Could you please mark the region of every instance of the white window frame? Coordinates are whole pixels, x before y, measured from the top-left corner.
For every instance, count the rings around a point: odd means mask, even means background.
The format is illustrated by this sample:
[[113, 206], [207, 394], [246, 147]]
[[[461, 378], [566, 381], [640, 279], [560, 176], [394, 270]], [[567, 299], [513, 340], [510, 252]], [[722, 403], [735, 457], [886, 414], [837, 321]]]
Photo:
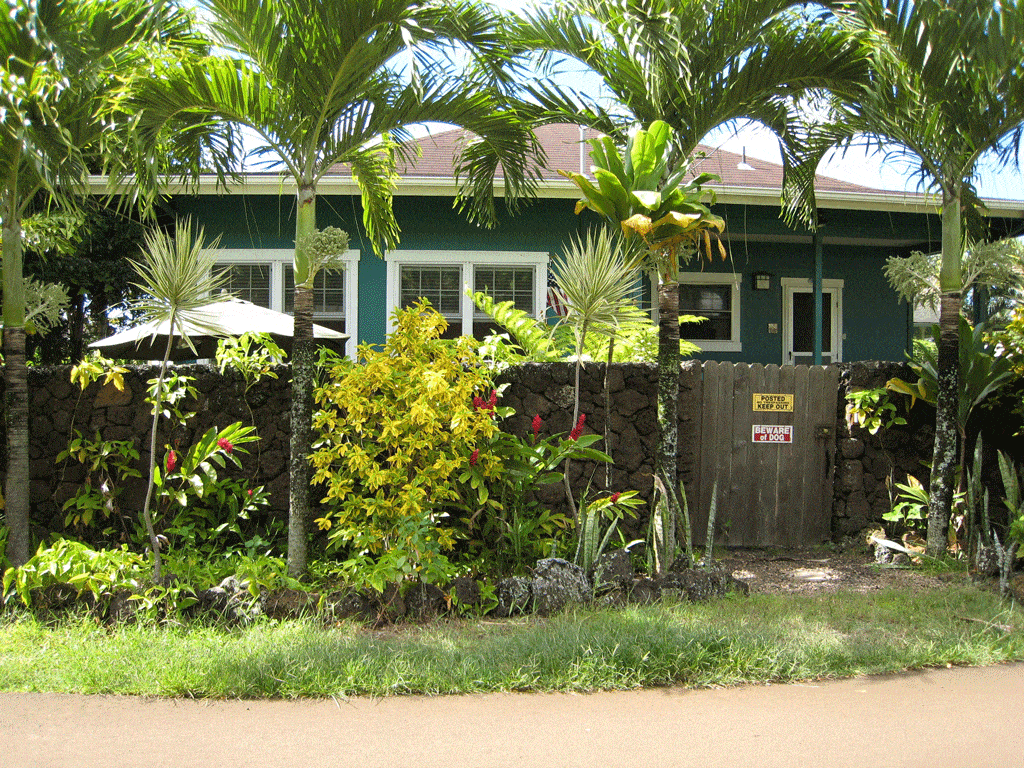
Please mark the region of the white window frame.
[[[292, 265], [294, 260], [294, 249], [218, 249], [215, 261], [219, 263], [232, 264], [269, 264], [271, 268], [270, 273], [270, 308], [279, 312], [284, 312], [284, 274], [286, 265]], [[346, 356], [354, 357], [358, 340], [358, 267], [361, 257], [361, 251], [351, 248], [342, 258], [346, 275], [344, 299], [345, 303], [345, 312], [344, 316], [346, 332], [349, 336], [345, 346]], [[314, 315], [314, 323], [320, 317], [327, 319], [338, 318], [338, 314], [322, 315]]]
[[457, 266], [461, 268], [461, 275], [464, 288], [460, 304], [460, 314], [462, 322], [461, 334], [472, 336], [475, 306], [466, 289], [471, 292], [477, 290], [472, 283], [474, 276], [473, 266], [535, 267], [533, 284], [536, 319], [544, 319], [546, 313], [548, 252], [484, 251], [404, 250], [395, 250], [384, 255], [387, 266], [387, 306], [388, 310], [387, 333], [394, 331], [393, 314], [400, 305], [400, 267], [411, 265], [445, 267]]
[[[793, 365], [792, 359], [796, 354], [793, 350], [792, 306], [794, 293], [814, 292], [812, 279], [784, 277], [779, 280], [782, 289], [783, 305], [782, 319], [783, 365]], [[829, 364], [843, 361], [843, 338], [842, 297], [844, 285], [844, 279], [822, 279], [821, 286], [824, 300], [831, 300], [831, 360]]]
[[[731, 290], [731, 318], [730, 339], [724, 340], [686, 339], [699, 347], [702, 351], [711, 352], [742, 352], [741, 331], [741, 276], [733, 273], [697, 272], [681, 272], [678, 281], [680, 285], [728, 285]], [[680, 326], [681, 337], [685, 339], [686, 326]], [[688, 314], [681, 306], [679, 314]], [[655, 286], [653, 295], [657, 297], [657, 287]]]

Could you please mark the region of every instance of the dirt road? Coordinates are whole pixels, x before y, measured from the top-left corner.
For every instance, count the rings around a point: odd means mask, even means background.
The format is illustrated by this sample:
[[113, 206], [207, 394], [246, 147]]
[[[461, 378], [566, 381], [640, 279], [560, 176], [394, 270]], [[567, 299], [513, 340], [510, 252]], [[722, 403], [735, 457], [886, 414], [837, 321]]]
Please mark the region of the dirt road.
[[788, 767], [807, 766], [967, 766], [974, 768], [1017, 765], [1024, 751], [1024, 664], [984, 668], [946, 669], [836, 682], [694, 691], [668, 689], [585, 695], [507, 694], [434, 698], [412, 697], [315, 701], [202, 701], [38, 694], [0, 694], [0, 766], [14, 768], [168, 767], [299, 766], [411, 766], [415, 768], [493, 766], [672, 766]]

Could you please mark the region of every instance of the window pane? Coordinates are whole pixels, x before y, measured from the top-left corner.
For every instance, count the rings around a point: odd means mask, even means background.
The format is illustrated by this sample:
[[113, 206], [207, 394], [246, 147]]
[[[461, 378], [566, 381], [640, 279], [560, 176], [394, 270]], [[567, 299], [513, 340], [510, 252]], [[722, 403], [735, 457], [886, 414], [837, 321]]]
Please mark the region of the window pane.
[[685, 325], [681, 329], [681, 336], [687, 339], [698, 340], [715, 340], [730, 341], [732, 336], [732, 287], [728, 284], [680, 284], [679, 289], [679, 315], [693, 315], [706, 318], [703, 322]]
[[403, 308], [411, 306], [420, 298], [425, 298], [452, 324], [460, 325], [455, 331], [456, 336], [461, 330], [461, 316], [462, 280], [460, 267], [421, 266], [407, 266], [403, 265], [400, 270], [400, 304]]
[[[313, 297], [313, 311], [315, 316], [326, 315], [344, 315], [345, 270], [337, 270], [327, 271], [321, 270], [314, 279]], [[285, 312], [292, 313], [294, 305], [294, 269], [292, 265], [285, 265], [284, 276], [284, 302]]]
[[[496, 302], [513, 301], [515, 307], [532, 315], [535, 315], [534, 286], [534, 270], [530, 267], [475, 266], [474, 271], [474, 290], [489, 294]], [[478, 311], [475, 314], [477, 318], [487, 317]]]
[[227, 280], [224, 287], [238, 298], [266, 308], [270, 308], [270, 272], [271, 268], [269, 264], [242, 264], [220, 263], [214, 266], [214, 273], [227, 271]]

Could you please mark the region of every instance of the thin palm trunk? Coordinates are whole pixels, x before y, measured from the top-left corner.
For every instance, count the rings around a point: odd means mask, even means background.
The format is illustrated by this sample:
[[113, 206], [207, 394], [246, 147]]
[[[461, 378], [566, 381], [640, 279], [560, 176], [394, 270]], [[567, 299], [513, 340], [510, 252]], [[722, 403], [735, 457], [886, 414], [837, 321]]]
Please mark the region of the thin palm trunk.
[[311, 185], [300, 186], [296, 230], [296, 245], [291, 399], [291, 426], [289, 468], [289, 517], [287, 561], [289, 575], [297, 579], [306, 573], [308, 556], [308, 528], [311, 517], [311, 484], [312, 470], [308, 458], [312, 448], [312, 407], [315, 378], [315, 348], [312, 329], [313, 291], [306, 285], [308, 265], [303, 248], [306, 241], [315, 229], [315, 187]]
[[315, 348], [312, 336], [312, 318], [313, 298], [311, 289], [297, 286], [295, 290], [294, 313], [294, 334], [292, 358], [291, 415], [291, 437], [289, 467], [290, 495], [288, 541], [288, 572], [297, 579], [304, 574], [307, 566], [308, 534], [308, 523], [311, 517], [311, 467], [308, 459], [312, 444], [312, 397], [315, 369]]
[[656, 458], [656, 472], [664, 485], [657, 507], [654, 512], [657, 517], [655, 530], [662, 532], [658, 562], [659, 570], [664, 570], [670, 565], [674, 557], [676, 546], [676, 511], [679, 507], [677, 494], [678, 482], [678, 458], [677, 453], [678, 431], [679, 347], [679, 325], [678, 321], [679, 291], [677, 279], [665, 279], [663, 275], [659, 282], [659, 340], [658, 363], [658, 397], [657, 410], [659, 429], [659, 440]]
[[5, 511], [9, 532], [7, 547], [7, 556], [13, 566], [23, 565], [29, 558], [30, 545], [29, 484], [28, 374], [25, 356], [25, 329], [21, 327], [4, 328], [3, 341], [5, 369], [7, 432], [7, 471], [4, 491]]
[[28, 372], [25, 356], [25, 302], [22, 272], [22, 250], [20, 222], [14, 205], [16, 184], [0, 207], [0, 216], [3, 220], [3, 337], [7, 464], [4, 491], [5, 514], [9, 531], [7, 557], [13, 565], [18, 566], [28, 561], [30, 550], [29, 439]]
[[948, 543], [948, 530], [956, 480], [959, 396], [959, 319], [962, 303], [960, 287], [960, 267], [962, 248], [960, 199], [958, 195], [946, 192], [944, 196], [942, 219], [942, 262], [940, 274], [940, 338], [938, 346], [936, 420], [932, 466], [930, 479], [927, 551], [932, 556], [937, 556], [944, 552]]

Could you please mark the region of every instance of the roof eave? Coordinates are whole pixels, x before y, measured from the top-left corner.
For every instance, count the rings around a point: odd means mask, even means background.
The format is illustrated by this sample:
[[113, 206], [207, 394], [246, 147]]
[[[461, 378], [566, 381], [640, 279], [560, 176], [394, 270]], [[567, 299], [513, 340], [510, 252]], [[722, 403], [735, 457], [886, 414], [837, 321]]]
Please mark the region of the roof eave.
[[[935, 195], [913, 193], [880, 193], [817, 191], [816, 197], [819, 208], [916, 213], [938, 213], [942, 208]], [[295, 194], [296, 188], [291, 178], [253, 173], [225, 189], [212, 174], [201, 176], [196, 183], [170, 183], [165, 188], [165, 193], [172, 195], [218, 195], [225, 194], [270, 195]], [[460, 188], [452, 178], [423, 177], [405, 177], [399, 180], [396, 196], [455, 197]], [[719, 203], [770, 206], [779, 204], [779, 190], [770, 188], [720, 186], [712, 184], [708, 187], [714, 190]], [[542, 180], [537, 189], [537, 197], [545, 199], [578, 199], [579, 189], [567, 179]], [[361, 192], [350, 176], [325, 176], [318, 182], [318, 193], [324, 195], [357, 195]], [[1024, 200], [982, 199], [990, 216], [1024, 218]], [[108, 190], [106, 177], [91, 176], [89, 180], [91, 194], [106, 194]], [[503, 190], [499, 184], [495, 194], [503, 196]]]

